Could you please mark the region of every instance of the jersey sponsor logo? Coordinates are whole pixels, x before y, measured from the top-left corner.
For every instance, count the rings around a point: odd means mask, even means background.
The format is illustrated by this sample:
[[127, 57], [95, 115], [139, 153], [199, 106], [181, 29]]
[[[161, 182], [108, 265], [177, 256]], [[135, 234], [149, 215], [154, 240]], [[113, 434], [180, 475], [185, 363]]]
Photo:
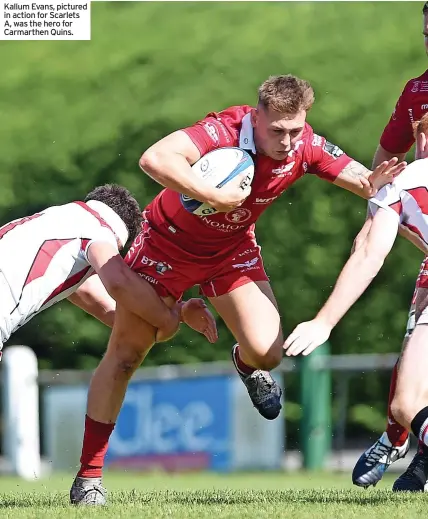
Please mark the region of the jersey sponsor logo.
[[316, 134], [313, 135], [312, 146], [321, 146], [323, 141], [323, 138], [320, 136]]
[[249, 248], [244, 251], [243, 252], [238, 254], [238, 257], [242, 257], [251, 253], [254, 254], [255, 250], [254, 246], [253, 248]]
[[143, 266], [144, 265], [151, 267], [154, 267], [157, 273], [162, 275], [169, 270], [172, 270], [172, 266], [169, 264], [165, 262], [161, 261], [157, 261], [149, 258], [145, 255], [143, 255], [140, 262]]
[[211, 220], [208, 218], [204, 216], [202, 220], [207, 226], [212, 228], [221, 232], [232, 232], [247, 228], [247, 225], [233, 224], [227, 224], [216, 221]]
[[279, 177], [282, 177], [289, 176], [293, 174], [292, 170], [295, 164], [295, 161], [292, 162], [288, 164], [284, 165], [283, 165], [278, 168], [274, 168], [271, 172]]
[[428, 104], [422, 104], [421, 107], [422, 110], [428, 110]]
[[232, 142], [229, 134], [224, 124], [222, 123], [221, 118], [218, 117], [217, 120], [218, 121], [220, 130], [226, 140], [227, 144], [228, 143]]
[[143, 278], [150, 283], [155, 285], [158, 284], [158, 281], [153, 277], [144, 273], [138, 272], [138, 275]]
[[255, 257], [250, 260], [248, 260], [242, 263], [232, 264], [233, 268], [240, 269], [241, 271], [242, 272], [246, 272], [250, 270], [254, 270], [259, 268], [258, 264], [259, 258], [260, 257]]
[[409, 107], [408, 112], [410, 120], [410, 122], [413, 124], [414, 123], [413, 110], [414, 109], [410, 108]]
[[219, 134], [217, 129], [215, 125], [209, 122], [205, 122], [203, 126], [206, 132], [213, 142], [217, 145], [219, 144]]
[[270, 203], [278, 197], [276, 196], [268, 198], [256, 198], [256, 199], [254, 203], [257, 204], [268, 204]]
[[242, 223], [248, 221], [251, 217], [251, 211], [245, 208], [237, 208], [225, 214], [225, 216], [226, 220], [232, 223]]
[[413, 93], [417, 93], [419, 91], [420, 85], [420, 81], [414, 81], [413, 84], [411, 91]]
[[324, 145], [323, 148], [327, 153], [336, 159], [338, 158], [344, 154], [343, 150], [336, 145], [326, 140]]

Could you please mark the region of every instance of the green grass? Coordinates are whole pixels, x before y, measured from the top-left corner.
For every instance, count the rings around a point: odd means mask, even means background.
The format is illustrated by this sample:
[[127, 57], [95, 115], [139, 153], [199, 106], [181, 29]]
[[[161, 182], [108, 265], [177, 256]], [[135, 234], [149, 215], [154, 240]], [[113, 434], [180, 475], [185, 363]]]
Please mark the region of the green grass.
[[299, 474], [268, 473], [224, 475], [210, 474], [196, 474], [178, 475], [156, 474], [150, 475], [109, 473], [104, 482], [109, 490], [109, 506], [101, 509], [74, 508], [68, 505], [68, 491], [72, 479], [71, 475], [57, 476], [34, 482], [23, 482], [14, 478], [0, 478], [0, 517], [15, 519], [44, 518], [84, 518], [88, 517], [160, 519], [168, 517], [188, 519], [195, 518], [221, 519], [226, 518], [281, 518], [292, 517], [296, 519], [329, 518], [418, 518], [427, 512], [428, 498], [424, 495], [396, 495], [389, 491], [393, 478], [387, 478], [379, 484], [379, 489], [366, 491], [351, 486], [349, 474]]

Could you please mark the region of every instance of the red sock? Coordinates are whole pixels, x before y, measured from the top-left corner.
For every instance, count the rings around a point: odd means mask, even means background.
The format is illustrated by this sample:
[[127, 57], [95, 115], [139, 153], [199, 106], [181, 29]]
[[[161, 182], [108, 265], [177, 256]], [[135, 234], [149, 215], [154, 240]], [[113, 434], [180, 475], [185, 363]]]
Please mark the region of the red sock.
[[81, 466], [77, 476], [88, 478], [102, 478], [102, 470], [110, 436], [116, 424], [107, 424], [95, 421], [86, 415], [85, 422], [85, 429], [81, 459], [80, 458]]
[[244, 363], [240, 357], [239, 352], [239, 345], [238, 345], [234, 348], [233, 352], [235, 363], [239, 372], [243, 375], [249, 375], [253, 373], [256, 369]]
[[398, 362], [395, 365], [391, 375], [390, 388], [388, 403], [388, 419], [386, 431], [389, 439], [394, 446], [402, 446], [407, 439], [409, 434], [407, 430], [402, 426], [396, 422], [391, 412], [391, 404], [395, 393], [398, 370], [397, 366]]

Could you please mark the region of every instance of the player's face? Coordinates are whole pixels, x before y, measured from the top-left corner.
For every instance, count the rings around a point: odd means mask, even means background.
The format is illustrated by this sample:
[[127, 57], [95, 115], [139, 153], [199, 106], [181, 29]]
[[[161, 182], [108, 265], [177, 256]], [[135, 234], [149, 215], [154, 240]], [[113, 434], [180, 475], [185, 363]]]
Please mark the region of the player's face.
[[425, 47], [425, 48], [428, 55], [428, 13], [423, 15], [423, 31]]
[[259, 106], [252, 114], [252, 122], [254, 130], [254, 137], [256, 148], [258, 151], [276, 160], [284, 160], [297, 142], [302, 136], [304, 129], [306, 117], [306, 111], [302, 111], [296, 114], [282, 114], [270, 109]]

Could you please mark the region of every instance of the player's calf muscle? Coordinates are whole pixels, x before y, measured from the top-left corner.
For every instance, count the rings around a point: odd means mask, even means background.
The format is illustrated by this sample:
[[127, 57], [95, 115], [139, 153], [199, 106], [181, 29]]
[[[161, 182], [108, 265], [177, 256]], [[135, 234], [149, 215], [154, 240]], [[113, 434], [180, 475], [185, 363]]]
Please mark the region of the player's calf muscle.
[[393, 400], [391, 404], [391, 411], [393, 415], [400, 424], [409, 429], [411, 422], [414, 417], [420, 410], [428, 405], [428, 380], [425, 375], [426, 369], [428, 365], [428, 350], [425, 345], [428, 341], [428, 324], [418, 324], [415, 329], [402, 355], [398, 375], [396, 392]]

